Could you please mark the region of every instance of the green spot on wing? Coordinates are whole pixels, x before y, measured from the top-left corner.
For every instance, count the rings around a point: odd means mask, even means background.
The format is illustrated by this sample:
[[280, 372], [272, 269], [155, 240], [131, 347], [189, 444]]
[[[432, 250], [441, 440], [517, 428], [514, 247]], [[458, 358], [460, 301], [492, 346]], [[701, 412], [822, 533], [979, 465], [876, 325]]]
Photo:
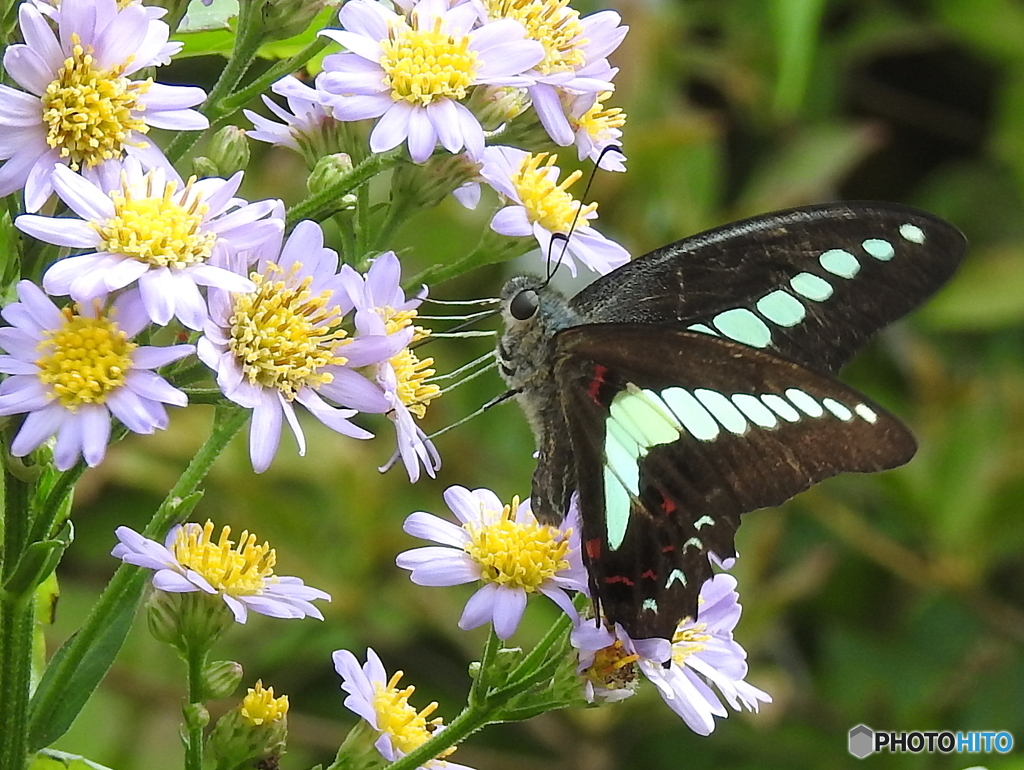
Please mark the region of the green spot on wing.
[[714, 326], [724, 334], [734, 340], [753, 347], [762, 348], [768, 346], [771, 342], [771, 332], [768, 326], [750, 311], [744, 308], [735, 308], [718, 314], [713, 320]]
[[833, 292], [833, 287], [824, 279], [811, 273], [803, 272], [793, 277], [789, 282], [794, 291], [804, 297], [813, 301], [820, 302], [829, 298]]
[[784, 327], [791, 327], [802, 321], [806, 314], [806, 310], [801, 302], [788, 293], [782, 290], [777, 290], [761, 298], [756, 304], [757, 310], [772, 322]]
[[893, 246], [887, 241], [883, 239], [868, 239], [862, 242], [862, 246], [867, 253], [873, 257], [881, 261], [889, 261], [894, 257], [895, 253]]
[[834, 274], [847, 279], [852, 279], [860, 269], [860, 264], [854, 255], [842, 249], [831, 249], [821, 254], [819, 258], [819, 262], [824, 269]]

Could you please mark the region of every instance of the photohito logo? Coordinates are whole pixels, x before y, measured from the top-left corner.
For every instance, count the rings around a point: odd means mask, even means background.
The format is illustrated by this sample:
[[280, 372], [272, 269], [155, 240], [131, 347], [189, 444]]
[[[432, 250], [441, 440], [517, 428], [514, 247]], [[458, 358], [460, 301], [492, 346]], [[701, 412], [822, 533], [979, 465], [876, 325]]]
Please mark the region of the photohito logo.
[[986, 753], [995, 752], [1005, 754], [1012, 749], [1014, 742], [1012, 734], [1006, 731], [976, 731], [964, 732], [938, 731], [904, 731], [898, 732], [876, 731], [862, 723], [850, 729], [848, 736], [848, 752], [861, 760], [875, 752], [908, 753]]

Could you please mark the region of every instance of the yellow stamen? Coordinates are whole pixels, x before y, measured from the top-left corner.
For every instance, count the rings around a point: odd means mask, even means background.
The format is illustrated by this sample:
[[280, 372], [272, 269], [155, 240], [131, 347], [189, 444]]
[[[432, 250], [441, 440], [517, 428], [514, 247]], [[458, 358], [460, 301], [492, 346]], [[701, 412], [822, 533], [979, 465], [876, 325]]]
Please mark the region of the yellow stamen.
[[581, 674], [595, 685], [607, 689], [619, 689], [633, 685], [637, 679], [637, 671], [635, 665], [639, 659], [638, 655], [627, 651], [620, 640], [616, 639], [611, 645], [595, 652], [593, 663]]
[[275, 699], [273, 687], [263, 689], [262, 680], [258, 680], [254, 687], [249, 689], [241, 704], [240, 713], [250, 724], [258, 726], [279, 721], [286, 716], [289, 708], [289, 700], [286, 694]]
[[677, 629], [673, 636], [672, 643], [672, 652], [673, 660], [682, 666], [685, 659], [704, 650], [707, 642], [713, 637], [707, 631], [707, 624], [702, 622], [691, 625], [688, 618]]
[[[416, 689], [412, 685], [400, 690], [396, 688], [404, 672], [397, 671], [385, 686], [375, 682], [373, 705], [377, 717], [378, 729], [390, 735], [395, 748], [406, 754], [418, 747], [429, 739], [435, 731], [441, 727], [443, 721], [438, 717], [427, 722], [428, 717], [437, 709], [438, 704], [434, 701], [419, 712], [407, 702]], [[439, 757], [447, 756], [455, 751], [455, 747], [450, 747], [440, 754]]]
[[101, 313], [95, 318], [78, 315], [69, 307], [62, 311], [65, 321], [60, 328], [45, 332], [45, 339], [39, 344], [40, 358], [34, 362], [40, 370], [38, 379], [52, 387], [54, 395], [65, 408], [73, 411], [83, 404], [103, 404], [109, 394], [122, 386], [132, 365], [131, 354], [137, 347], [113, 320]]
[[574, 129], [582, 128], [588, 135], [596, 140], [604, 138], [611, 130], [620, 128], [626, 123], [626, 115], [621, 108], [613, 108], [605, 109], [603, 103], [612, 96], [611, 91], [600, 94], [594, 104], [581, 116], [575, 119], [570, 119]]
[[495, 523], [480, 525], [466, 525], [472, 541], [463, 548], [482, 568], [482, 580], [534, 592], [545, 582], [551, 580], [558, 571], [570, 567], [566, 555], [569, 545], [569, 532], [562, 532], [554, 527], [533, 523], [517, 523], [514, 519], [515, 511], [519, 506], [519, 497], [514, 497], [510, 506], [505, 506]]
[[46, 142], [52, 148], [59, 148], [60, 157], [69, 158], [71, 168], [77, 170], [83, 165], [91, 167], [109, 159], [120, 158], [126, 145], [145, 146], [145, 142], [131, 141], [130, 133], [146, 134], [150, 128], [138, 114], [145, 110], [138, 98], [149, 90], [152, 80], [132, 81], [123, 75], [127, 62], [109, 70], [97, 68], [91, 49], [81, 45], [78, 35], [72, 35], [72, 53], [58, 71], [56, 79], [48, 84], [42, 96], [42, 119], [47, 128]]
[[535, 68], [545, 75], [578, 69], [587, 63], [582, 48], [588, 41], [583, 36], [584, 29], [579, 19], [579, 12], [568, 6], [569, 0], [484, 0], [489, 19], [511, 18], [518, 21], [526, 28], [528, 38], [541, 43], [545, 50], [545, 57]]
[[177, 180], [168, 180], [162, 191], [155, 189], [155, 172], [148, 172], [140, 194], [130, 189], [126, 178], [122, 177], [122, 190], [111, 195], [115, 211], [114, 215], [101, 224], [93, 223], [101, 239], [100, 249], [111, 253], [127, 255], [156, 267], [184, 268], [193, 264], [205, 262], [212, 252], [216, 239], [216, 233], [201, 230], [204, 217], [210, 208], [193, 190], [194, 177], [190, 179], [181, 193], [177, 194]]
[[[257, 286], [256, 292], [235, 295], [229, 346], [241, 363], [244, 374], [251, 384], [277, 389], [291, 401], [303, 386], [316, 388], [333, 380], [333, 373], [321, 371], [324, 367], [344, 364], [347, 359], [336, 353], [347, 333], [340, 327], [341, 319], [340, 309], [333, 301], [333, 292], [326, 290], [315, 296], [310, 290], [312, 277], [297, 278], [301, 264], [296, 263], [286, 275], [280, 267], [270, 263], [265, 276], [254, 272], [250, 277]], [[281, 280], [270, 280], [274, 274], [282, 274]]]
[[469, 46], [470, 39], [467, 35], [455, 36], [441, 30], [441, 19], [435, 19], [434, 29], [413, 29], [403, 19], [389, 28], [389, 38], [380, 42], [383, 53], [380, 63], [385, 73], [385, 83], [391, 91], [391, 98], [425, 106], [441, 98], [463, 99], [474, 80], [478, 56]]
[[583, 176], [579, 170], [573, 172], [560, 184], [556, 184], [549, 171], [555, 164], [558, 156], [541, 153], [536, 155], [528, 154], [517, 173], [511, 179], [519, 195], [530, 221], [538, 223], [550, 232], [568, 234], [575, 219], [578, 227], [583, 226], [583, 218], [597, 209], [596, 203], [581, 206], [566, 189]]
[[229, 526], [224, 526], [216, 543], [212, 538], [214, 526], [209, 519], [202, 528], [192, 522], [180, 528], [170, 549], [181, 566], [194, 571], [200, 575], [217, 590], [234, 596], [259, 594], [269, 580], [273, 579], [273, 568], [276, 563], [276, 552], [265, 542], [261, 545], [256, 545], [256, 536], [243, 530], [237, 545], [229, 537], [231, 530]]
[[[419, 359], [408, 346], [392, 357], [389, 362], [394, 370], [397, 382], [397, 394], [401, 402], [418, 418], [423, 418], [430, 402], [442, 394], [439, 386], [425, 382], [437, 372], [432, 367], [434, 358]], [[396, 311], [389, 307], [377, 308], [385, 323], [386, 332], [390, 335], [410, 325], [417, 314], [416, 310]], [[426, 338], [431, 333], [427, 328], [416, 326], [410, 344]]]

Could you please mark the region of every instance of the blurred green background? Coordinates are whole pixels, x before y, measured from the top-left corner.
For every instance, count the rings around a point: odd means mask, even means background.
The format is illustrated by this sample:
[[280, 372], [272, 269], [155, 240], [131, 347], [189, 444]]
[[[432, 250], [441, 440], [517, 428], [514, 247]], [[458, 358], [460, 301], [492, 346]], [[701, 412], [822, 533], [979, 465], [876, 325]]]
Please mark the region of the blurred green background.
[[[599, 174], [590, 197], [600, 202], [599, 228], [637, 254], [702, 229], [761, 211], [832, 199], [885, 199], [924, 207], [957, 223], [972, 243], [964, 269], [934, 301], [869, 344], [843, 376], [906, 420], [920, 439], [920, 452], [908, 466], [882, 475], [838, 477], [777, 510], [751, 513], [739, 533], [737, 575], [745, 611], [735, 637], [749, 651], [750, 680], [775, 698], [756, 715], [734, 714], [705, 739], [690, 732], [648, 685], [634, 699], [606, 708], [553, 713], [526, 723], [493, 727], [471, 738], [451, 759], [484, 770], [615, 770], [634, 767], [779, 768], [1021, 768], [1022, 747], [1007, 755], [882, 755], [858, 762], [846, 750], [846, 731], [858, 723], [889, 730], [1009, 730], [1024, 745], [1024, 349], [1024, 4], [1016, 0], [624, 0], [616, 7], [632, 30], [612, 61], [621, 68], [614, 105], [625, 107], [628, 174]], [[248, 687], [258, 678], [291, 698], [288, 769], [329, 761], [355, 718], [344, 707], [329, 655], [334, 649], [375, 650], [417, 688], [414, 706], [437, 700], [446, 721], [456, 715], [468, 689], [467, 665], [478, 655], [485, 631], [460, 632], [455, 623], [472, 588], [415, 588], [394, 564], [395, 554], [418, 543], [400, 531], [403, 518], [415, 509], [446, 513], [440, 494], [450, 484], [491, 487], [503, 498], [530, 493], [532, 438], [516, 407], [503, 405], [438, 440], [444, 463], [438, 478], [410, 486], [400, 469], [378, 474], [394, 443], [389, 422], [364, 420], [380, 438], [360, 444], [308, 422], [310, 453], [301, 459], [287, 436], [269, 473], [253, 476], [242, 436], [214, 469], [196, 517], [255, 531], [278, 549], [278, 570], [332, 593], [325, 621], [285, 622], [257, 616], [229, 633], [217, 652], [244, 665]], [[108, 554], [120, 523], [140, 530], [205, 433], [211, 414], [197, 406], [174, 413], [169, 432], [125, 440], [81, 484], [76, 503], [77, 540], [59, 570], [62, 594], [52, 645], [73, 632], [116, 565]], [[121, 656], [87, 710], [57, 746], [119, 769], [181, 767], [178, 737], [183, 667], [171, 651], [150, 640], [141, 615]], [[398, 238], [408, 273], [469, 251], [493, 209], [488, 198], [476, 213], [450, 202], [417, 218]], [[303, 167], [289, 152], [256, 149], [245, 196], [302, 198]], [[491, 374], [434, 403], [423, 425], [429, 432], [459, 418], [503, 389]], [[431, 289], [442, 298], [493, 297], [514, 267], [499, 264]], [[445, 372], [486, 351], [490, 341], [439, 342], [428, 349]], [[533, 602], [514, 642], [529, 645], [555, 616], [549, 603]], [[175, 72], [184, 81], [203, 67], [186, 61]], [[573, 3], [585, 13], [603, 6]]]

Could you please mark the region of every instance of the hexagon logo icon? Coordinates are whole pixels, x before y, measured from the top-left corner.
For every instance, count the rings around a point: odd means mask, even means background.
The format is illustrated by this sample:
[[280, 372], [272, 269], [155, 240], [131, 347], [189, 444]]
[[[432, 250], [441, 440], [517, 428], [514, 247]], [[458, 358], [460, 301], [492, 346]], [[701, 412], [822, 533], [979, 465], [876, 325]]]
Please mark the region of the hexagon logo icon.
[[873, 739], [874, 731], [869, 727], [863, 724], [860, 724], [849, 730], [848, 737], [848, 749], [850, 754], [860, 759], [862, 759], [873, 753]]

